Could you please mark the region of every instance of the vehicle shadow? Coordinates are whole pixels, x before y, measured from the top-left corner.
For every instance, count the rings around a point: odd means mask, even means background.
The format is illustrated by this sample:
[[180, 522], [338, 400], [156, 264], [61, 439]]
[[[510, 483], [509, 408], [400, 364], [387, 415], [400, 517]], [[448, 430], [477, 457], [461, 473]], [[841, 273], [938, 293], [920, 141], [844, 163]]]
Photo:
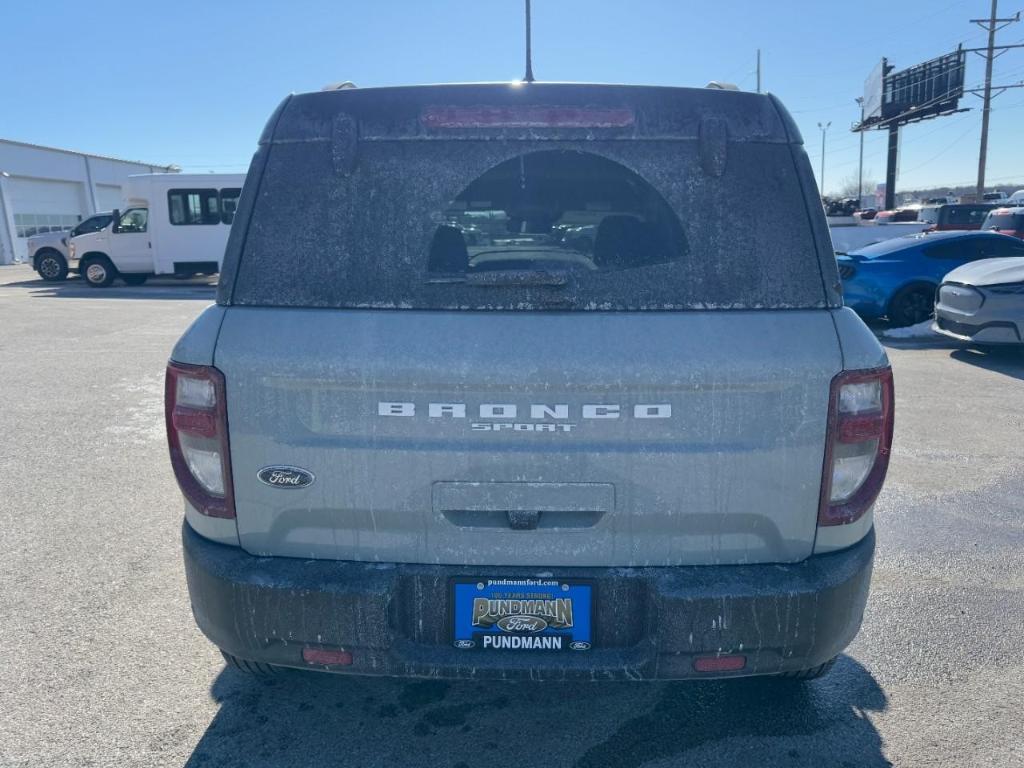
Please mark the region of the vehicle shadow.
[[202, 277], [186, 279], [164, 278], [155, 278], [148, 280], [143, 286], [128, 286], [119, 281], [106, 288], [91, 288], [78, 278], [72, 277], [63, 282], [53, 283], [39, 279], [0, 283], [0, 290], [19, 289], [26, 290], [32, 298], [83, 298], [106, 299], [140, 299], [157, 300], [161, 299], [184, 300], [190, 299], [211, 301], [216, 296], [216, 277]]
[[1017, 379], [1024, 380], [1024, 347], [1016, 346], [992, 347], [983, 349], [970, 347], [961, 348], [949, 353], [952, 359]]
[[882, 739], [866, 713], [884, 711], [888, 698], [866, 668], [846, 655], [823, 680], [802, 683], [761, 679], [675, 683], [503, 683], [344, 677], [290, 671], [273, 679], [255, 679], [228, 667], [219, 674], [210, 692], [221, 707], [186, 763], [187, 768], [210, 766], [445, 766], [452, 768], [549, 765], [582, 768], [631, 768], [680, 765], [749, 766], [891, 766], [882, 753]]

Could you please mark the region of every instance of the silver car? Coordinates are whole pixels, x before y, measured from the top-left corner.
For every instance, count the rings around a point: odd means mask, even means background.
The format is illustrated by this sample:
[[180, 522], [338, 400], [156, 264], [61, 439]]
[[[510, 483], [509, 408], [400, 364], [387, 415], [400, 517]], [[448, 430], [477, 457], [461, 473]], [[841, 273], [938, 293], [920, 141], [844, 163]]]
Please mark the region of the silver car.
[[965, 342], [999, 345], [1024, 343], [1024, 245], [1021, 245], [1019, 257], [1014, 257], [980, 260], [960, 267], [947, 274], [938, 291], [933, 328], [940, 333]]

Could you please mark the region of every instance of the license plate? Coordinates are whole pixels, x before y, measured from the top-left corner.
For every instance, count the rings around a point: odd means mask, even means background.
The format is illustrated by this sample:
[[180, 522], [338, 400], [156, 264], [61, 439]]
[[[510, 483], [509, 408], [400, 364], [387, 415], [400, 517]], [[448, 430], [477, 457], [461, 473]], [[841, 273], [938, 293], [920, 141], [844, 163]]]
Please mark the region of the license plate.
[[557, 579], [456, 579], [452, 585], [453, 646], [464, 650], [583, 651], [591, 649], [592, 585], [575, 581], [568, 582]]

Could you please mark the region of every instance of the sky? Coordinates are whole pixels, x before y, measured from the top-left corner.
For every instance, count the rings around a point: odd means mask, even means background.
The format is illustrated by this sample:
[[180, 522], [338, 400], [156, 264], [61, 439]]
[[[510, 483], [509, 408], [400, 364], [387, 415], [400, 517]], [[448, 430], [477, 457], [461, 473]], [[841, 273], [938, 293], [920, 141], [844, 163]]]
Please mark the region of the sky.
[[[0, 2], [4, 66], [0, 78], [0, 137], [153, 163], [180, 165], [185, 172], [244, 172], [266, 119], [286, 94], [319, 89], [329, 83], [351, 80], [361, 87], [420, 83], [516, 80], [523, 75], [523, 0], [376, 0], [372, 2], [183, 0], [172, 2]], [[861, 0], [850, 2], [735, 0], [714, 3], [685, 0], [533, 0], [534, 69], [537, 80], [699, 86], [716, 79], [754, 90], [756, 50], [762, 49], [763, 88], [779, 96], [800, 125], [816, 175], [821, 171], [821, 123], [832, 122], [826, 134], [825, 193], [857, 177], [859, 137], [848, 129], [860, 117], [855, 98], [863, 94], [864, 80], [883, 55], [900, 69], [953, 50], [961, 42], [970, 47], [985, 45], [985, 33], [968, 19], [988, 16], [989, 0]], [[897, 190], [973, 183], [976, 177], [982, 100], [967, 94], [960, 105], [972, 110], [904, 128]], [[1008, 90], [993, 101], [988, 168], [989, 184], [1024, 182], [1024, 159], [1017, 127], [1024, 116], [1024, 90]], [[873, 131], [865, 136], [864, 176], [871, 182], [884, 180], [886, 135]], [[1016, 83], [1024, 79], [1024, 48], [1008, 51], [996, 61], [994, 83]], [[968, 54], [967, 87], [983, 83], [983, 58]], [[1000, 33], [999, 44], [1024, 42], [1023, 21]], [[1002, 17], [1024, 9], [1024, 0], [1000, 0]]]

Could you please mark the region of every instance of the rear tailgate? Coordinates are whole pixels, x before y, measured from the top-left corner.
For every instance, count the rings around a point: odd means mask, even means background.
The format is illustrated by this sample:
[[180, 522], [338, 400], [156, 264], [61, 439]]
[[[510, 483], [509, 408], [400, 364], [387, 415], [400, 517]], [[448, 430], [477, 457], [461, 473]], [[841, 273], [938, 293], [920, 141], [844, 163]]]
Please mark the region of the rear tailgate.
[[[255, 554], [368, 561], [495, 565], [584, 565], [626, 566], [797, 561], [811, 554], [815, 537], [830, 379], [842, 368], [836, 333], [828, 310], [605, 313], [449, 312], [233, 307], [226, 312], [214, 362], [225, 373], [238, 528], [243, 548]], [[316, 476], [305, 488], [276, 488], [257, 481], [260, 469], [276, 465], [300, 467]]]

